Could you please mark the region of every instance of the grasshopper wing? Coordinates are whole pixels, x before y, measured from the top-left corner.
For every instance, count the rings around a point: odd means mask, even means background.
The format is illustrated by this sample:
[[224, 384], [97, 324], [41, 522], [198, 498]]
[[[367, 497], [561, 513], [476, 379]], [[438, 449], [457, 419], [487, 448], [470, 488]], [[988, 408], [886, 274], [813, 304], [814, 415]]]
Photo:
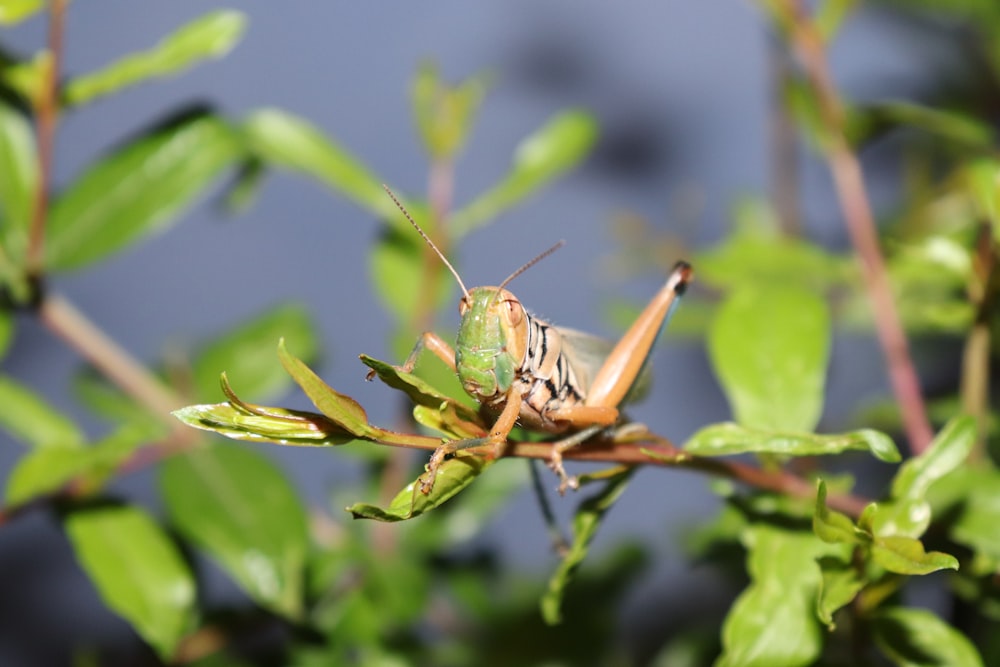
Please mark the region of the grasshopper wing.
[[[607, 339], [573, 329], [562, 327], [556, 327], [562, 339], [562, 350], [572, 365], [580, 382], [589, 389], [590, 381], [604, 364], [615, 344]], [[642, 370], [624, 398], [623, 403], [633, 403], [643, 399], [648, 393], [651, 386], [652, 374], [648, 368], [648, 364], [644, 361]]]

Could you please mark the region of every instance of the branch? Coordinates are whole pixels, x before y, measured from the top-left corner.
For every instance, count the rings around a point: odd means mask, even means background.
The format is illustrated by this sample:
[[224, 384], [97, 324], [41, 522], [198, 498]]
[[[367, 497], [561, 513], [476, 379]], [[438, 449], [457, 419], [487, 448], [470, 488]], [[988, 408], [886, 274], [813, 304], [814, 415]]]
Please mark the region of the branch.
[[39, 154], [39, 171], [32, 217], [29, 232], [27, 254], [27, 269], [29, 278], [36, 278], [41, 275], [44, 262], [44, 237], [51, 186], [54, 140], [59, 113], [58, 84], [63, 53], [64, 22], [67, 0], [53, 0], [51, 4], [48, 37], [48, 48], [51, 58], [38, 99], [34, 100], [36, 115], [36, 129]]
[[817, 96], [826, 138], [826, 159], [830, 168], [849, 235], [860, 261], [862, 275], [872, 306], [877, 335], [887, 362], [891, 384], [901, 410], [903, 425], [913, 454], [920, 454], [930, 445], [933, 435], [905, 334], [899, 318], [880, 248], [876, 225], [871, 208], [860, 163], [845, 137], [842, 102], [833, 83], [822, 37], [798, 0], [785, 0], [792, 22], [790, 27], [793, 46]]

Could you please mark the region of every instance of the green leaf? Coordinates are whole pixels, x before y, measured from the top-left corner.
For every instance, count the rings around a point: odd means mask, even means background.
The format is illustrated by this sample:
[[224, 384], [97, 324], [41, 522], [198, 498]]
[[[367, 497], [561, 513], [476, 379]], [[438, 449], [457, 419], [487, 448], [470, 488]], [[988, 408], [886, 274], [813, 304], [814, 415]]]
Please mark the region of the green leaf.
[[881, 610], [871, 618], [870, 629], [876, 642], [886, 656], [896, 665], [903, 667], [932, 667], [943, 666], [982, 667], [984, 664], [975, 646], [960, 632], [946, 623], [934, 613], [924, 609], [894, 607]]
[[823, 541], [829, 543], [842, 543], [863, 545], [870, 542], [871, 536], [856, 526], [852, 520], [846, 515], [829, 509], [826, 505], [827, 490], [824, 482], [820, 480], [818, 484], [817, 496], [813, 521], [813, 531]]
[[0, 359], [5, 357], [10, 347], [14, 335], [15, 321], [13, 314], [7, 310], [2, 310], [0, 313]]
[[363, 354], [359, 357], [365, 365], [374, 370], [379, 379], [387, 385], [405, 393], [414, 404], [441, 411], [445, 405], [451, 407], [454, 411], [456, 418], [473, 422], [479, 422], [478, 412], [474, 409], [453, 399], [449, 396], [440, 392], [415, 374], [403, 372], [396, 367]]
[[798, 667], [812, 664], [819, 656], [822, 646], [821, 629], [814, 611], [821, 578], [814, 561], [821, 556], [840, 553], [842, 547], [827, 545], [810, 533], [788, 531], [764, 524], [750, 526], [744, 533], [744, 541], [748, 549], [747, 565], [751, 580], [750, 586], [739, 596], [727, 615], [722, 631], [723, 652], [714, 667]]
[[183, 26], [157, 44], [153, 49], [128, 55], [96, 72], [76, 77], [67, 84], [65, 91], [65, 102], [70, 105], [80, 105], [152, 78], [177, 74], [203, 60], [223, 57], [228, 53], [243, 34], [247, 22], [244, 13], [232, 10], [222, 10], [209, 13]]
[[977, 552], [1000, 560], [1000, 473], [993, 469], [984, 469], [962, 475], [962, 504], [960, 513], [952, 528], [952, 536], [955, 541], [970, 547]]
[[192, 363], [197, 396], [207, 398], [217, 393], [219, 374], [224, 371], [239, 387], [242, 395], [256, 401], [288, 391], [291, 385], [288, 375], [272, 354], [276, 341], [283, 337], [294, 341], [297, 351], [308, 361], [316, 360], [318, 352], [318, 342], [313, 324], [306, 309], [298, 304], [284, 304], [271, 309], [239, 325], [203, 348]]
[[25, 116], [0, 99], [0, 218], [3, 224], [0, 233], [4, 255], [0, 269], [0, 278], [15, 280], [16, 268], [24, 263], [29, 229], [33, 210], [38, 170], [37, 155], [33, 132], [29, 122]]
[[48, 235], [46, 248], [48, 268], [62, 270], [79, 268], [99, 260], [152, 233], [166, 228], [207, 188], [218, 174], [238, 157], [239, 147], [234, 131], [226, 122], [208, 113], [194, 113], [170, 122], [137, 139], [96, 163], [55, 200], [47, 227]]
[[450, 226], [454, 238], [459, 238], [471, 231], [484, 225], [504, 211], [527, 197], [546, 184], [583, 161], [590, 152], [597, 139], [598, 129], [595, 119], [588, 113], [578, 110], [563, 111], [551, 119], [544, 126], [522, 141], [516, 149], [511, 170], [497, 185], [479, 196], [452, 216]]
[[88, 409], [107, 420], [118, 423], [127, 422], [138, 422], [144, 419], [152, 423], [160, 423], [160, 416], [152, 413], [111, 382], [102, 374], [92, 367], [83, 367], [74, 377], [72, 382], [75, 395]]
[[982, 158], [971, 163], [965, 170], [965, 176], [966, 188], [982, 216], [991, 221], [994, 239], [1000, 241], [1000, 163], [993, 159]]
[[[384, 230], [370, 254], [369, 270], [370, 279], [383, 303], [398, 320], [404, 322], [412, 321], [422, 303], [428, 301], [427, 305], [437, 307], [444, 303], [452, 293], [454, 283], [443, 264], [436, 259], [427, 267], [425, 260], [426, 245], [410, 226], [404, 230], [390, 227]], [[428, 280], [437, 287], [433, 300], [425, 297]]]
[[263, 109], [251, 114], [244, 124], [245, 133], [253, 151], [265, 162], [310, 175], [381, 219], [395, 221], [400, 228], [408, 228], [409, 224], [383, 189], [381, 181], [344, 148], [323, 134], [307, 121], [277, 109]]
[[865, 579], [851, 563], [838, 557], [830, 556], [822, 556], [816, 560], [822, 574], [822, 578], [817, 598], [816, 611], [818, 618], [832, 631], [835, 627], [832, 615], [841, 608], [852, 602], [867, 583]]
[[970, 416], [962, 416], [952, 420], [942, 429], [926, 451], [919, 456], [907, 460], [900, 468], [893, 480], [891, 494], [893, 498], [923, 498], [933, 483], [958, 468], [967, 458], [975, 444], [977, 436], [976, 419]]
[[958, 560], [952, 556], [944, 553], [933, 551], [929, 553], [925, 552], [923, 545], [919, 540], [913, 538], [898, 536], [877, 537], [872, 546], [872, 557], [874, 561], [889, 571], [901, 574], [912, 575], [922, 575], [945, 569], [958, 570]]
[[177, 419], [191, 427], [216, 433], [232, 439], [298, 446], [323, 446], [338, 445], [353, 441], [354, 437], [323, 416], [313, 413], [277, 408], [267, 408], [259, 412], [251, 412], [228, 403], [187, 406], [172, 413]]
[[45, 0], [2, 0], [0, 3], [0, 25], [4, 25], [9, 26], [17, 24], [29, 18], [41, 10], [45, 4]]
[[11, 63], [0, 67], [0, 81], [25, 100], [30, 108], [38, 108], [42, 103], [46, 88], [46, 84], [54, 66], [54, 62], [51, 51], [47, 49], [39, 49], [30, 60]]
[[824, 0], [819, 6], [814, 18], [816, 26], [825, 40], [829, 41], [837, 34], [845, 19], [850, 16], [859, 4], [859, 0]]
[[452, 458], [444, 461], [438, 469], [434, 485], [429, 494], [423, 494], [420, 489], [423, 476], [410, 483], [394, 497], [389, 506], [384, 509], [374, 505], [358, 503], [345, 508], [356, 519], [370, 519], [385, 522], [397, 522], [417, 517], [445, 503], [472, 483], [494, 460], [466, 451], [459, 452]]
[[880, 504], [874, 518], [876, 533], [883, 536], [893, 535], [915, 538], [920, 537], [928, 527], [931, 519], [931, 506], [924, 500], [932, 485], [961, 466], [975, 445], [977, 434], [976, 421], [972, 416], [953, 418], [939, 433], [926, 452], [903, 462], [893, 481], [890, 502]]
[[830, 317], [826, 303], [815, 294], [795, 286], [773, 286], [763, 289], [749, 285], [733, 292], [719, 308], [709, 333], [709, 351], [713, 365], [727, 395], [737, 422], [749, 428], [798, 432], [810, 432], [818, 421], [823, 406], [824, 384], [830, 344]]
[[36, 448], [60, 447], [65, 448], [80, 447], [86, 439], [75, 424], [48, 404], [41, 396], [7, 376], [0, 376], [0, 417], [0, 426], [17, 438]]
[[483, 75], [471, 77], [455, 87], [451, 87], [441, 81], [438, 70], [434, 65], [424, 63], [418, 70], [412, 89], [412, 105], [417, 126], [427, 151], [434, 159], [451, 159], [463, 148], [488, 86], [488, 77]]
[[902, 126], [921, 130], [946, 142], [949, 147], [966, 147], [976, 149], [986, 149], [994, 142], [993, 131], [989, 125], [968, 114], [898, 100], [880, 102], [865, 108], [851, 110], [847, 132], [852, 143], [860, 143], [871, 139], [887, 130]]
[[898, 462], [901, 457], [891, 438], [877, 431], [866, 429], [840, 434], [825, 435], [805, 433], [786, 433], [746, 428], [732, 423], [721, 423], [708, 426], [694, 434], [683, 446], [686, 451], [699, 456], [724, 456], [748, 453], [800, 456], [809, 456], [837, 454], [850, 450], [868, 450], [877, 458], [886, 462]]
[[561, 606], [565, 590], [586, 555], [606, 512], [611, 508], [625, 490], [634, 470], [630, 469], [609, 479], [601, 491], [583, 501], [578, 508], [573, 520], [572, 529], [573, 533], [572, 544], [549, 581], [548, 587], [540, 602], [542, 617], [548, 625], [556, 625], [562, 621]]
[[733, 212], [734, 227], [724, 240], [707, 250], [695, 254], [692, 263], [696, 268], [699, 283], [727, 291], [748, 285], [756, 285], [762, 288], [772, 286], [799, 285], [821, 293], [833, 287], [845, 285], [855, 270], [851, 258], [830, 253], [819, 246], [783, 235], [771, 209], [756, 199], [739, 201]]
[[305, 564], [309, 544], [306, 513], [291, 484], [270, 461], [247, 448], [228, 445], [212, 445], [169, 460], [161, 467], [161, 492], [171, 521], [185, 537], [206, 551], [223, 566], [257, 603], [285, 617], [298, 619], [302, 613]]
[[22, 457], [11, 472], [6, 489], [5, 501], [11, 505], [22, 504], [42, 495], [55, 492], [72, 482], [76, 491], [90, 491], [100, 487], [119, 470], [120, 466], [131, 457], [138, 448], [152, 441], [155, 436], [161, 435], [162, 427], [157, 423], [151, 428], [149, 422], [126, 425], [100, 441], [88, 447], [50, 447], [38, 449]]
[[182, 638], [195, 626], [195, 582], [180, 553], [153, 519], [137, 507], [113, 506], [75, 511], [65, 519], [65, 527], [79, 562], [108, 606], [128, 621], [133, 627], [157, 652], [162, 660], [169, 662]]
[[338, 426], [355, 436], [364, 438], [373, 436], [374, 429], [369, 426], [367, 416], [362, 406], [349, 396], [336, 392], [326, 384], [300, 360], [287, 351], [284, 339], [280, 339], [278, 347], [279, 359], [286, 370], [319, 410]]

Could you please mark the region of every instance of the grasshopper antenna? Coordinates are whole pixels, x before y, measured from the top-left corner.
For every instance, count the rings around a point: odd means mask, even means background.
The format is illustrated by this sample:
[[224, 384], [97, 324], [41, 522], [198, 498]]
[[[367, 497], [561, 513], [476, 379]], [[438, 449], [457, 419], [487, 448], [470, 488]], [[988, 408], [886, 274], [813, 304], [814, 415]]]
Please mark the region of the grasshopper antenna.
[[[389, 196], [407, 219], [455, 277], [466, 299], [470, 299], [469, 293], [456, 269], [452, 265], [431, 239], [417, 223], [387, 185], [383, 184], [382, 186]], [[527, 265], [518, 271], [519, 273], [552, 251], [552, 249]]]
[[566, 240], [561, 240], [519, 268], [506, 278], [497, 288], [498, 292], [507, 286], [511, 281], [553, 253], [566, 244]]

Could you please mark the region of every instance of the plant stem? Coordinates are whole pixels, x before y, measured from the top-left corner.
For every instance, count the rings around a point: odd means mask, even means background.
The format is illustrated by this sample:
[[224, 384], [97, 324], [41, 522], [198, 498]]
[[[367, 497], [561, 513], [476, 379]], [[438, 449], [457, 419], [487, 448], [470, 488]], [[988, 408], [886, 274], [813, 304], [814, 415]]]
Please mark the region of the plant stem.
[[973, 266], [973, 277], [969, 289], [969, 298], [976, 308], [975, 320], [967, 338], [963, 354], [960, 394], [963, 411], [975, 417], [978, 425], [977, 447], [971, 455], [979, 460], [985, 457], [986, 433], [989, 405], [989, 360], [991, 341], [990, 325], [996, 296], [996, 257], [991, 227], [984, 223], [980, 228]]
[[891, 384], [901, 410], [903, 425], [913, 453], [918, 454], [926, 450], [933, 436], [905, 333], [900, 321], [879, 244], [877, 230], [859, 160], [848, 143], [845, 133], [842, 104], [832, 80], [822, 37], [798, 0], [785, 0], [793, 21], [791, 28], [791, 40], [817, 97], [825, 134], [825, 156], [830, 168], [849, 235], [859, 259], [863, 280], [871, 302], [878, 339], [885, 355]]
[[781, 97], [784, 88], [791, 75], [791, 67], [787, 52], [772, 42], [769, 46], [769, 57], [771, 76], [772, 96], [770, 126], [771, 168], [771, 190], [775, 208], [783, 233], [788, 237], [798, 237], [801, 233], [801, 221], [799, 200], [798, 173], [799, 164], [797, 135], [794, 122]]
[[36, 115], [36, 129], [39, 154], [39, 171], [32, 217], [29, 232], [26, 258], [28, 276], [34, 278], [41, 276], [44, 263], [44, 237], [50, 196], [54, 141], [59, 112], [58, 87], [63, 51], [64, 26], [67, 0], [52, 0], [49, 14], [48, 47], [51, 58], [38, 99], [34, 100]]
[[189, 430], [171, 416], [171, 412], [183, 406], [184, 401], [164, 385], [143, 365], [89, 320], [66, 299], [56, 294], [47, 294], [37, 311], [40, 321], [124, 391], [135, 399], [170, 428], [172, 435], [190, 440]]

